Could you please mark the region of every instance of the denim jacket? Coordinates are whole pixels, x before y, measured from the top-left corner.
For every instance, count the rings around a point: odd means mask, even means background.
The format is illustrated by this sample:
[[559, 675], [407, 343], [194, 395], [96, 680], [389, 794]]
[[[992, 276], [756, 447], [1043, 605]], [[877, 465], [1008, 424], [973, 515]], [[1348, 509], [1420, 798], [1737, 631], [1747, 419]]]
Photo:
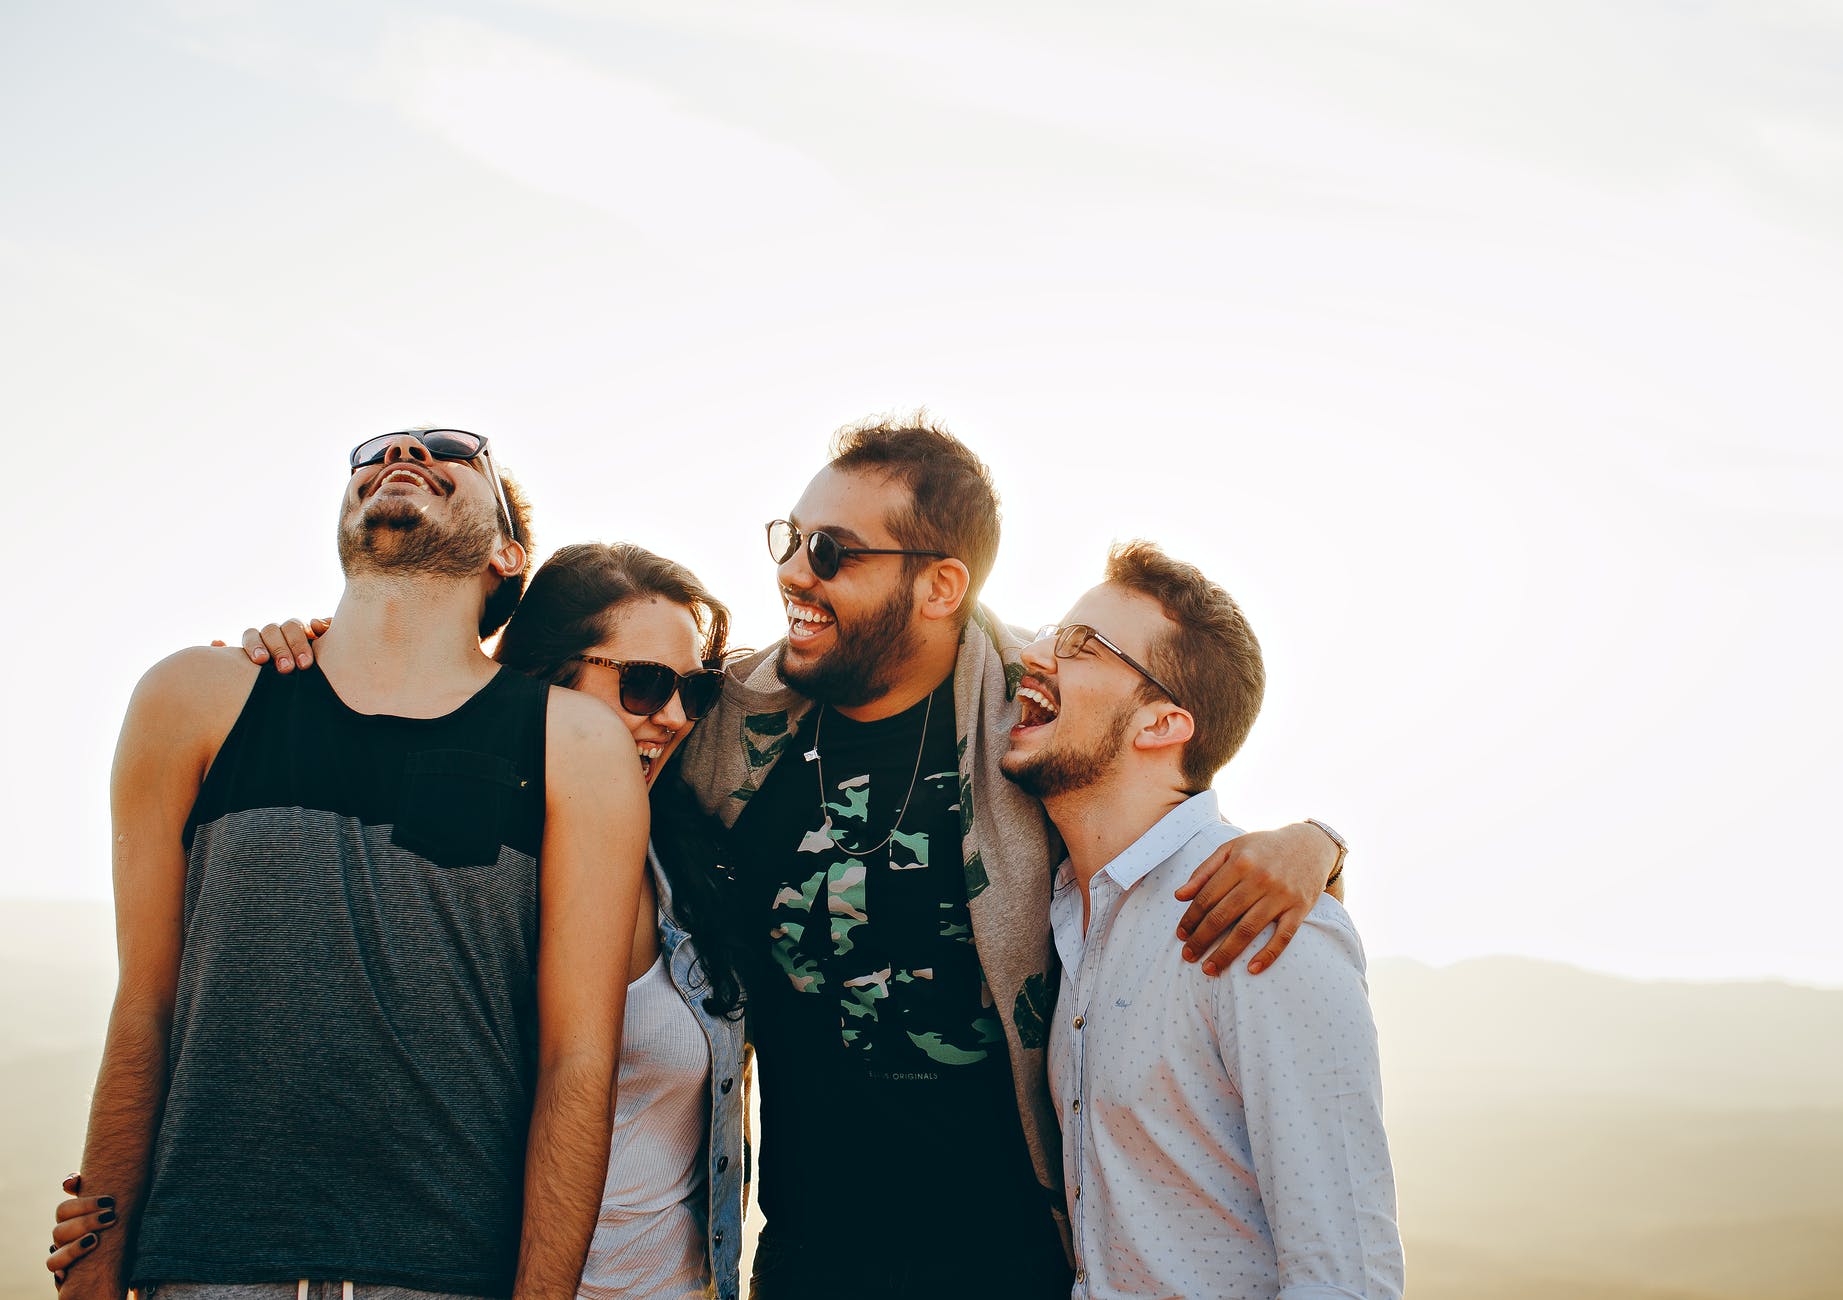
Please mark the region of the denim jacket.
[[710, 990], [689, 935], [671, 918], [671, 888], [654, 849], [649, 843], [648, 859], [658, 897], [660, 942], [672, 983], [706, 1035], [711, 1053], [708, 1159], [708, 1258], [717, 1300], [738, 1300], [744, 1174], [742, 1057], [744, 1038], [743, 1020], [712, 1015], [702, 1004]]

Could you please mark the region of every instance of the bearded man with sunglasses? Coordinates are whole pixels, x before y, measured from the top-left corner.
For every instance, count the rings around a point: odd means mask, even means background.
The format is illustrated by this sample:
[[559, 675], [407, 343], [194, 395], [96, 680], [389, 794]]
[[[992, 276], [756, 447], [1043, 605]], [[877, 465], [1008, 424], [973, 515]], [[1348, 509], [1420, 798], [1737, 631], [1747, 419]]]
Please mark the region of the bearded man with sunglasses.
[[[728, 851], [753, 1042], [761, 1060], [762, 1152], [758, 1188], [766, 1220], [751, 1281], [754, 1300], [954, 1296], [959, 1300], [1067, 1296], [1071, 1280], [1057, 1118], [1046, 1080], [1045, 1051], [1057, 984], [1048, 912], [1055, 842], [1041, 806], [998, 773], [1015, 722], [1022, 638], [975, 603], [999, 542], [998, 503], [984, 465], [957, 439], [920, 421], [848, 428], [788, 519], [767, 526], [789, 622], [784, 641], [732, 668], [721, 702], [683, 747], [684, 775], [730, 830]], [[1184, 921], [1188, 955], [1224, 963], [1278, 917], [1281, 926], [1258, 960], [1272, 962], [1342, 856], [1327, 834], [1307, 825], [1249, 836], [1203, 864], [1182, 892], [1198, 899]]]
[[452, 1296], [573, 1297], [603, 1186], [615, 1059], [648, 809], [632, 739], [603, 704], [494, 665], [479, 647], [514, 608], [525, 581], [528, 515], [476, 434], [430, 429], [373, 438], [353, 449], [337, 534], [346, 583], [334, 627], [316, 646], [320, 673], [279, 674], [230, 649], [187, 649], [154, 667], [134, 691], [111, 781], [120, 973], [81, 1168], [128, 1231], [106, 1232], [63, 1281], [66, 1297], [116, 1300], [130, 1281], [172, 1300], [273, 1300], [379, 1290]]

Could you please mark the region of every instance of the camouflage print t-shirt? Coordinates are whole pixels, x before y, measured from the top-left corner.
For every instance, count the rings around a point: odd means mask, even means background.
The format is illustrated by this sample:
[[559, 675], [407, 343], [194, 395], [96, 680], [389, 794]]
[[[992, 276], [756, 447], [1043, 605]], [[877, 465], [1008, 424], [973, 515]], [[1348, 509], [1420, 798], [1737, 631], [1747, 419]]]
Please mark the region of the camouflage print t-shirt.
[[972, 942], [963, 865], [951, 678], [931, 698], [893, 718], [858, 724], [830, 709], [809, 711], [795, 740], [738, 820], [731, 842], [748, 991], [750, 1033], [759, 1057], [762, 1102], [761, 1199], [771, 1234], [834, 1243], [841, 1255], [970, 1256], [961, 1262], [977, 1270], [980, 1256], [1061, 1253], [1030, 1166], [1015, 1105], [1004, 1038]]

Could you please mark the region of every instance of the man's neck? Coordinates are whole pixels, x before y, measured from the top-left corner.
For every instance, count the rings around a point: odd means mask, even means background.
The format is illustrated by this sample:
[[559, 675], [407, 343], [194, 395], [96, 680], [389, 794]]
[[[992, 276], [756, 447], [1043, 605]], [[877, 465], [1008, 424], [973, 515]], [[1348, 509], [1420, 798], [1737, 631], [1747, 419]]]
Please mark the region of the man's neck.
[[497, 669], [481, 650], [478, 632], [480, 595], [478, 579], [449, 579], [425, 575], [365, 575], [349, 578], [329, 630], [316, 646], [316, 659], [345, 704], [360, 712], [431, 718], [451, 711], [491, 679]]
[[1045, 800], [1045, 809], [1063, 839], [1069, 855], [1071, 868], [1086, 900], [1092, 879], [1172, 810], [1191, 797], [1161, 771], [1144, 773], [1125, 772], [1112, 775], [1089, 787]]
[[960, 637], [956, 634], [932, 638], [908, 660], [898, 682], [877, 698], [865, 704], [847, 707], [832, 706], [835, 711], [855, 721], [872, 721], [895, 716], [912, 707], [928, 696], [954, 672]]

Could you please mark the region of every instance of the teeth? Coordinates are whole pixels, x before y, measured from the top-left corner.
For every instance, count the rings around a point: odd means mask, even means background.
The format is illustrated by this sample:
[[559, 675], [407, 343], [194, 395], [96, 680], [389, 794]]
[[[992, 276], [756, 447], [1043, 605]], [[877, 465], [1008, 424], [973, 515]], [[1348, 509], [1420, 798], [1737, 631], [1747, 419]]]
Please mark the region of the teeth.
[[401, 469], [391, 471], [385, 476], [380, 486], [399, 481], [406, 481], [420, 487], [428, 488], [428, 481], [422, 476], [412, 471]]
[[1019, 698], [1028, 700], [1053, 717], [1059, 712], [1058, 707], [1052, 700], [1043, 693], [1031, 687], [1019, 687], [1018, 693]]
[[815, 607], [803, 605], [789, 601], [786, 607], [788, 616], [791, 620], [816, 625], [830, 623], [834, 621], [830, 616]]

